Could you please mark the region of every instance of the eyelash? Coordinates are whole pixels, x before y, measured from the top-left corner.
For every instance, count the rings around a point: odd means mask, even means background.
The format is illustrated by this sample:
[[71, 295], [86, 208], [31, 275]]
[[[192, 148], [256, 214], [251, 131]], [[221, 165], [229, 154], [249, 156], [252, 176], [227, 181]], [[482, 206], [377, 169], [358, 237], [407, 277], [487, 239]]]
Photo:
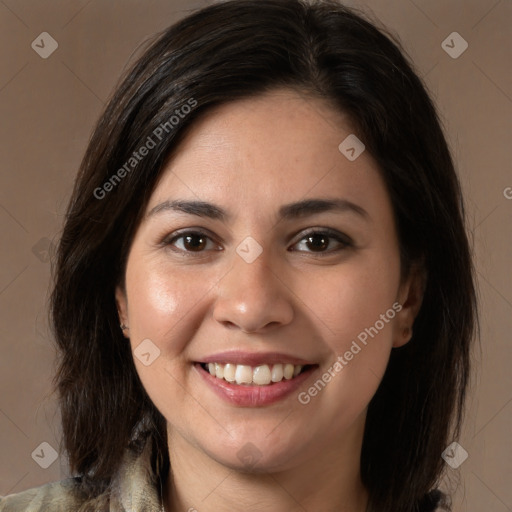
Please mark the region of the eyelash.
[[[347, 248], [354, 246], [353, 242], [348, 236], [328, 228], [323, 228], [317, 230], [313, 229], [302, 234], [302, 238], [297, 243], [301, 242], [309, 237], [317, 235], [333, 239], [343, 246], [334, 250], [321, 251], [317, 252], [313, 251], [305, 251], [315, 255], [324, 256], [332, 255], [339, 252]], [[200, 231], [189, 230], [191, 231], [186, 231], [175, 233], [163, 240], [162, 243], [165, 246], [171, 246], [178, 240], [187, 236], [191, 236], [203, 238], [212, 239], [207, 233]], [[190, 251], [182, 249], [170, 249], [175, 252], [179, 252], [188, 256], [205, 252], [204, 250], [198, 251]], [[303, 251], [293, 251], [296, 252], [305, 252]]]

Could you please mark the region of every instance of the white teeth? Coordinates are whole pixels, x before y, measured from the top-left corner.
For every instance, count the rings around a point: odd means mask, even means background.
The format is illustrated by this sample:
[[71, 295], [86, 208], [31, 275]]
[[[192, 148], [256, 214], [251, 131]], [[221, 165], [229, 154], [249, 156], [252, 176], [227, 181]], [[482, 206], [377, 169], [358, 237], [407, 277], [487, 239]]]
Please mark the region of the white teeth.
[[288, 380], [292, 378], [293, 377], [294, 369], [294, 365], [290, 364], [286, 364], [284, 367], [284, 378]]
[[235, 379], [236, 369], [236, 365], [232, 364], [226, 364], [224, 367], [224, 379], [229, 382], [235, 382], [236, 378]]
[[253, 372], [250, 366], [241, 365], [237, 365], [235, 375], [235, 379], [237, 384], [248, 384], [252, 383], [253, 376]]
[[252, 380], [254, 384], [261, 385], [266, 385], [270, 384], [271, 380], [271, 373], [270, 369], [268, 365], [262, 365], [254, 368], [253, 373]]
[[272, 382], [280, 382], [283, 378], [284, 375], [283, 370], [283, 365], [281, 364], [277, 364], [273, 366], [272, 370], [272, 374], [271, 376]]
[[294, 365], [289, 363], [269, 365], [265, 364], [254, 367], [246, 365], [238, 365], [230, 363], [225, 364], [215, 363], [208, 363], [207, 367], [210, 374], [216, 378], [223, 379], [231, 383], [263, 386], [280, 382], [284, 379], [289, 380], [299, 375], [303, 369], [303, 365]]

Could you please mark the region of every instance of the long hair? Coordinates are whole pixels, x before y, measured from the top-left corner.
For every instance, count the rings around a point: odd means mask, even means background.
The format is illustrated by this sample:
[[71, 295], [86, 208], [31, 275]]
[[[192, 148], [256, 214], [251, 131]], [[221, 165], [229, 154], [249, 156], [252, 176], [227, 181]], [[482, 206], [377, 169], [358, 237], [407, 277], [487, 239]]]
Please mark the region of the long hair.
[[[439, 482], [443, 468], [441, 453], [459, 432], [470, 371], [470, 347], [477, 321], [473, 270], [460, 186], [436, 110], [424, 86], [397, 40], [361, 13], [330, 0], [309, 3], [304, 0], [233, 0], [211, 5], [184, 18], [160, 34], [127, 73], [110, 100], [95, 129], [80, 168], [68, 209], [57, 256], [51, 311], [54, 334], [60, 355], [56, 384], [60, 398], [64, 443], [72, 471], [80, 477], [91, 498], [108, 489], [126, 447], [148, 434], [162, 464], [169, 466], [165, 420], [150, 400], [137, 375], [129, 344], [120, 331], [114, 292], [117, 285], [124, 286], [124, 272], [129, 248], [146, 206], [168, 158], [199, 117], [213, 107], [283, 87], [330, 101], [334, 108], [348, 115], [382, 174], [391, 200], [399, 237], [402, 270], [406, 273], [411, 264], [422, 261], [427, 277], [423, 302], [416, 320], [412, 339], [404, 347], [393, 350], [383, 381], [369, 405], [361, 456], [361, 478], [369, 493], [369, 511], [408, 512]], [[142, 159], [131, 160], [150, 137], [155, 144]]]

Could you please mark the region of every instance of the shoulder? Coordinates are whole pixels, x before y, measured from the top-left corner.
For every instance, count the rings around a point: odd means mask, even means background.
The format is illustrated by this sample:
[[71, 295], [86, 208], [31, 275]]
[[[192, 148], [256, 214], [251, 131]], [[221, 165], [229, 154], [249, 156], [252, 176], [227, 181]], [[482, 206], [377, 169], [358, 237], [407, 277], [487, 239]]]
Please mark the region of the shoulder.
[[121, 463], [108, 485], [96, 494], [90, 488], [81, 477], [76, 477], [50, 483], [15, 494], [0, 497], [0, 512], [95, 512], [107, 510], [116, 511], [123, 511], [152, 512], [160, 509], [160, 498], [157, 485], [158, 477], [153, 470], [151, 462], [153, 448], [151, 443], [130, 446], [125, 452]]
[[50, 483], [23, 491], [19, 493], [0, 497], [0, 512], [41, 512], [49, 510], [57, 512], [68, 512], [76, 510], [80, 507], [80, 501], [76, 492], [77, 482], [74, 478], [64, 480]]

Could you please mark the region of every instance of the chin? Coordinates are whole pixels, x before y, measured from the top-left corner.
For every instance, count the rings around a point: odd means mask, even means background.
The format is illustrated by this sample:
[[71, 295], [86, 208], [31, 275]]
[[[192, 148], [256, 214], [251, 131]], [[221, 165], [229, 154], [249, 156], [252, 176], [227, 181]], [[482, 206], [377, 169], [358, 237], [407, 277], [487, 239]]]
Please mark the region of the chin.
[[260, 430], [258, 435], [250, 436], [236, 436], [229, 439], [229, 443], [221, 444], [216, 444], [209, 449], [204, 449], [207, 455], [218, 463], [238, 472], [256, 474], [282, 471], [291, 468], [295, 463], [299, 463], [298, 459], [304, 456], [299, 449], [301, 445], [289, 438], [285, 441], [272, 439], [264, 434]]

